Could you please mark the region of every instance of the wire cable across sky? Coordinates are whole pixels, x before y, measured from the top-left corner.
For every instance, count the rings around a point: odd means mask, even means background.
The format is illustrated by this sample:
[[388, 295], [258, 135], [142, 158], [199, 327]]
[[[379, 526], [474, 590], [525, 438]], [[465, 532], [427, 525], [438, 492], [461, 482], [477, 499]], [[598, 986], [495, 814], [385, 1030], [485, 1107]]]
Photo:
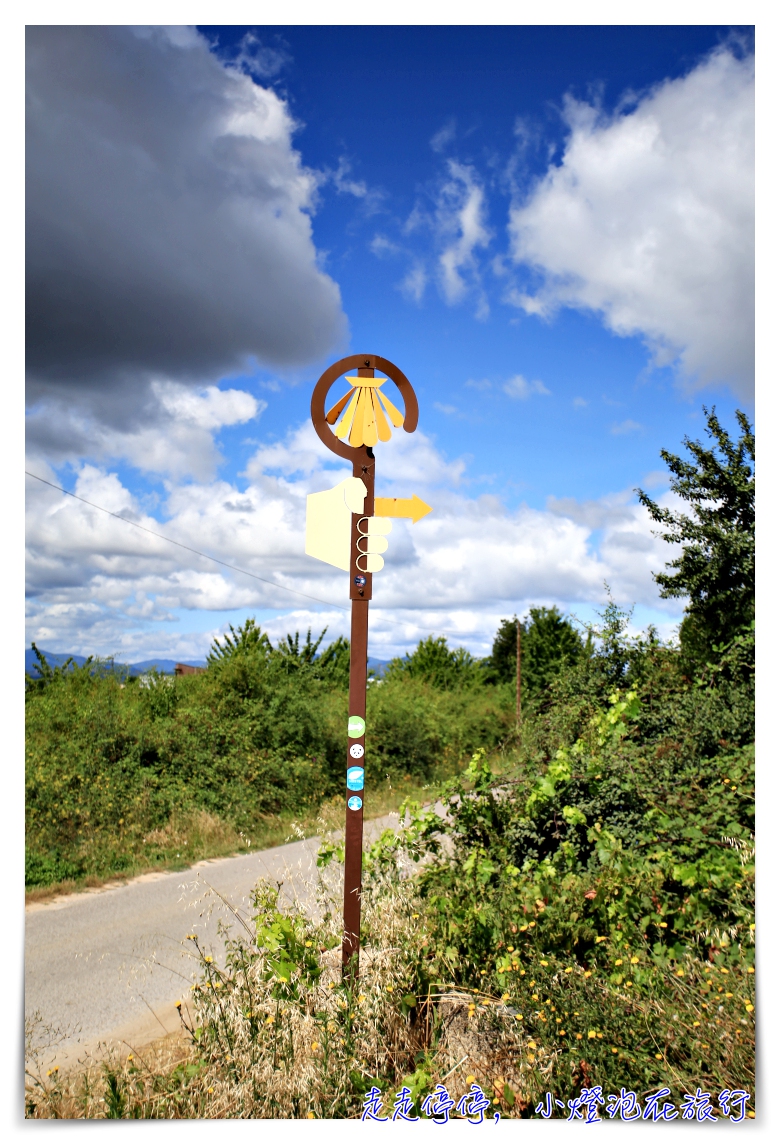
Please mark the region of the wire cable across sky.
[[[86, 499], [30, 471], [25, 470], [26, 475], [68, 496], [168, 543], [221, 566], [279, 589], [335, 609], [348, 612], [347, 607], [289, 587], [224, 561], [148, 528], [119, 514]], [[396, 619], [386, 614], [386, 610], [379, 606], [375, 609], [380, 613], [382, 621], [405, 627], [409, 626], [414, 622]], [[442, 633], [461, 637], [464, 633], [439, 628]]]

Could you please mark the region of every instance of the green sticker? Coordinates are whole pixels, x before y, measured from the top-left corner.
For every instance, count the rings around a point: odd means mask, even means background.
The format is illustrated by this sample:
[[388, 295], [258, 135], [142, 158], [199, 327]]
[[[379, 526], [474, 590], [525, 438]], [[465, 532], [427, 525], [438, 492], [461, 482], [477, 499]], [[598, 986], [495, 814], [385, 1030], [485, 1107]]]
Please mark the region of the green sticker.
[[352, 738], [357, 738], [363, 736], [365, 733], [365, 720], [359, 716], [353, 715], [349, 717], [348, 724], [348, 736]]

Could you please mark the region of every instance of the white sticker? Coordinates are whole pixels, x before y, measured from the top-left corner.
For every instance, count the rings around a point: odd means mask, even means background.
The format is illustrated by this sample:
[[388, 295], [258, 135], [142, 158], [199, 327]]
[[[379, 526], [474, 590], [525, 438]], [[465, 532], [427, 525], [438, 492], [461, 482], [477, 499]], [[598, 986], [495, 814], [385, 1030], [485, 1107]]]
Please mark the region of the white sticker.
[[350, 746], [349, 752], [351, 756], [356, 759], [362, 758], [364, 754], [364, 749], [362, 745], [358, 743], [355, 743]]

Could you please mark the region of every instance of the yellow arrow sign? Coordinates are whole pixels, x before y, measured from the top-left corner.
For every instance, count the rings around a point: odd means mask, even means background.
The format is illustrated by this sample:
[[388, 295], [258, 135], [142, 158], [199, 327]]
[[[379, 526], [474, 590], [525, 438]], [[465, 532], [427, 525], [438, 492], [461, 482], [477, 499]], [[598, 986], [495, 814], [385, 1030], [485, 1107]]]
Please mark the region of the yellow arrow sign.
[[431, 512], [432, 508], [416, 495], [409, 498], [391, 498], [375, 497], [374, 504], [375, 515], [383, 517], [410, 518], [415, 523]]

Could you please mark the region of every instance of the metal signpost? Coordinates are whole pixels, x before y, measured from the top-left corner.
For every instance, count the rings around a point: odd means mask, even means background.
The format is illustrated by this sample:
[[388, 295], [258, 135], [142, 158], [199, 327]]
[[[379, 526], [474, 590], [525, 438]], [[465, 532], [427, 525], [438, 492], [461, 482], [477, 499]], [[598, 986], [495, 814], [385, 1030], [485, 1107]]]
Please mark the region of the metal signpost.
[[[359, 961], [364, 793], [369, 601], [372, 597], [372, 576], [385, 565], [381, 553], [387, 549], [392, 517], [409, 517], [415, 522], [432, 510], [416, 496], [407, 500], [375, 497], [375, 444], [391, 439], [391, 425], [413, 433], [418, 423], [418, 403], [410, 382], [394, 364], [376, 355], [351, 355], [333, 364], [322, 374], [312, 394], [311, 412], [314, 429], [328, 449], [351, 462], [353, 475], [332, 489], [307, 496], [306, 554], [349, 572], [351, 626], [348, 736], [346, 770], [346, 825], [345, 838], [343, 971], [358, 975]], [[326, 412], [326, 397], [332, 385], [350, 369], [357, 375], [345, 378], [351, 388]], [[404, 403], [403, 415], [381, 390], [388, 377], [398, 387]]]

